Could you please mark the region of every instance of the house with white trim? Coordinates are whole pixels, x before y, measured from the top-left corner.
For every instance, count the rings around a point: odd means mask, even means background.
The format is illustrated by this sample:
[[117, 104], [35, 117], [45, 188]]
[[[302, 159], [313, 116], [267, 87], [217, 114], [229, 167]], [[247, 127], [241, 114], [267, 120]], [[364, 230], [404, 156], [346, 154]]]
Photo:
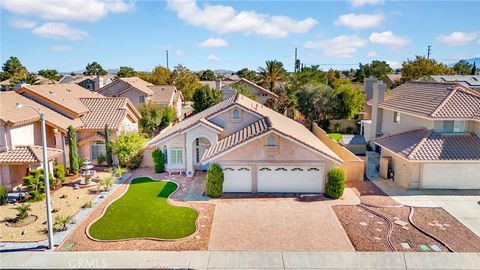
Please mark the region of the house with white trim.
[[372, 98], [367, 103], [371, 108], [372, 115], [371, 126], [366, 126], [365, 133], [370, 135], [373, 144], [377, 146], [381, 154], [380, 173], [382, 177], [387, 178], [388, 168], [393, 174], [393, 180], [402, 187], [412, 189], [480, 189], [480, 94], [460, 83], [452, 82], [437, 83], [433, 82], [408, 82], [386, 93], [384, 84], [374, 84]]
[[236, 94], [229, 98], [164, 130], [148, 142], [143, 161], [143, 166], [153, 166], [151, 154], [153, 150], [160, 149], [166, 157], [166, 170], [172, 172], [182, 172], [191, 177], [199, 170], [204, 170], [212, 163], [217, 163], [224, 169], [224, 192], [298, 192], [319, 193], [324, 192], [326, 174], [330, 169], [343, 163], [342, 159], [306, 128], [301, 124], [278, 113], [240, 94]]

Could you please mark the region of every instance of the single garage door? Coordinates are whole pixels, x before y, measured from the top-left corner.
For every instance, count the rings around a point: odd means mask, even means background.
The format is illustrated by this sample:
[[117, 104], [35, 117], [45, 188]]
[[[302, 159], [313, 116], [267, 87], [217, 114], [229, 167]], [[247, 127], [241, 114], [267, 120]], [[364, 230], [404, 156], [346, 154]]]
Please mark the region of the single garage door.
[[223, 166], [224, 177], [223, 192], [252, 192], [252, 174], [251, 167], [247, 166]]
[[258, 192], [272, 192], [303, 193], [323, 193], [325, 184], [325, 175], [323, 167], [309, 166], [310, 167], [300, 166], [259, 166], [258, 171], [258, 187], [257, 185]]
[[437, 163], [424, 163], [423, 172], [422, 188], [429, 189], [480, 189], [480, 163], [453, 163], [449, 164]]

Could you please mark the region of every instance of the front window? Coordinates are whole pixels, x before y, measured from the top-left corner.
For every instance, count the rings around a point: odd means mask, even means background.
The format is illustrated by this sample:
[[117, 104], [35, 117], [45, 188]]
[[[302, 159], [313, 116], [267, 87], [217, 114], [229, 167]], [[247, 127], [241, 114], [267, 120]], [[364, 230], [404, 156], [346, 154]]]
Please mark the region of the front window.
[[443, 121], [443, 132], [464, 132], [465, 130], [465, 121], [456, 121], [450, 120], [448, 121]]
[[139, 96], [139, 103], [145, 103], [145, 96]]
[[183, 164], [183, 150], [178, 148], [176, 149], [171, 149], [170, 152], [169, 163], [172, 164]]
[[393, 119], [394, 123], [399, 123], [400, 121], [400, 113], [398, 112], [394, 112], [394, 114]]
[[99, 156], [106, 156], [106, 152], [105, 143], [102, 141], [95, 141], [91, 143], [91, 159], [94, 160], [98, 159]]

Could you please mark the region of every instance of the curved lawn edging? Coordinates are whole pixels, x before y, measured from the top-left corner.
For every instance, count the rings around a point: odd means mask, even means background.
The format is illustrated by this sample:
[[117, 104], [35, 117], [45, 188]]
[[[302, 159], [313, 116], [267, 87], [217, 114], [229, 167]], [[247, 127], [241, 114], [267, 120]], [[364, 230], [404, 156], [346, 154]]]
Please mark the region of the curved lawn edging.
[[[137, 176], [133, 178], [129, 179], [128, 186], [118, 197], [114, 199], [105, 206], [101, 214], [88, 225], [85, 230], [87, 237], [91, 240], [99, 242], [117, 242], [139, 240], [169, 241], [177, 241], [186, 239], [191, 237], [198, 232], [198, 222], [200, 215], [199, 210], [194, 207], [190, 206], [178, 205], [172, 201], [171, 196], [180, 189], [180, 185], [174, 181], [166, 179], [164, 180], [155, 179], [147, 175], [142, 176]], [[94, 237], [90, 234], [90, 230], [93, 225], [104, 217], [111, 205], [112, 205], [121, 199], [127, 194], [131, 187], [134, 180], [143, 178], [146, 178], [152, 182], [162, 182], [171, 183], [175, 184], [176, 188], [165, 198], [167, 204], [172, 207], [178, 207], [190, 209], [196, 212], [196, 215], [194, 223], [195, 229], [192, 233], [183, 237], [175, 238], [171, 238], [149, 237], [145, 236], [135, 237], [130, 237], [119, 239], [98, 239]], [[165, 186], [159, 190], [160, 194]], [[113, 227], [119, 224], [112, 224]], [[142, 220], [138, 221], [142, 223]]]

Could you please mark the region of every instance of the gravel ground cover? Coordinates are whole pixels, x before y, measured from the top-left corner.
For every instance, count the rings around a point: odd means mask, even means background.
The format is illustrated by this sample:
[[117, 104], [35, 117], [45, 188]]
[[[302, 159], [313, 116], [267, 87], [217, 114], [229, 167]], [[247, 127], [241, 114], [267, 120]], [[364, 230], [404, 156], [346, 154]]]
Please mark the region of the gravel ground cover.
[[[358, 206], [333, 206], [334, 211], [342, 224], [357, 251], [392, 251], [387, 243], [387, 234], [389, 226], [385, 220], [373, 214]], [[432, 234], [458, 252], [476, 252], [480, 251], [480, 238], [459, 222], [449, 214], [443, 208], [414, 208], [413, 221], [421, 228]], [[407, 224], [401, 226], [394, 223], [391, 239], [397, 251], [414, 252], [424, 251], [421, 245], [426, 245], [431, 251], [434, 244], [441, 251], [448, 251], [448, 249], [439, 243], [415, 228], [408, 221], [410, 207], [378, 208], [369, 207], [373, 210], [385, 215], [390, 221], [394, 222], [398, 220]], [[376, 205], [393, 206], [398, 204], [385, 194], [372, 183], [370, 181], [348, 182], [348, 186], [353, 188], [359, 196], [362, 202]], [[402, 244], [407, 243], [409, 248], [405, 248]]]
[[162, 250], [169, 251], [198, 250], [207, 250], [211, 226], [215, 208], [214, 204], [199, 202], [184, 202], [183, 199], [188, 192], [193, 180], [184, 176], [170, 176], [166, 173], [156, 174], [147, 169], [137, 169], [131, 177], [131, 179], [143, 176], [147, 176], [156, 179], [167, 179], [175, 182], [181, 187], [171, 195], [169, 199], [171, 204], [181, 206], [187, 206], [196, 209], [199, 213], [199, 217], [197, 221], [197, 231], [192, 235], [183, 239], [175, 240], [136, 239], [121, 241], [95, 241], [89, 238], [86, 233], [87, 226], [101, 216], [104, 209], [114, 200], [123, 194], [127, 186], [126, 184], [121, 186], [96, 208], [92, 214], [79, 225], [76, 229], [60, 246], [60, 250], [82, 251], [119, 250], [151, 250], [158, 251]]

